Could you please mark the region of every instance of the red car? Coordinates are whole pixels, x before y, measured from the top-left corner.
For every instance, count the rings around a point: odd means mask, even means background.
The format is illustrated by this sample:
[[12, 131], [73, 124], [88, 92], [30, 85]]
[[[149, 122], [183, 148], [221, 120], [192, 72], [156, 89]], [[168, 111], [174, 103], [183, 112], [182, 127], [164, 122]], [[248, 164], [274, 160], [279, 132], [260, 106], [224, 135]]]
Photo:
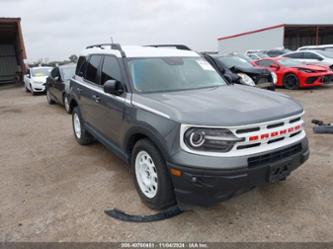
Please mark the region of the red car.
[[282, 86], [288, 89], [294, 89], [310, 87], [319, 86], [325, 84], [333, 83], [333, 71], [330, 70], [329, 67], [320, 65], [313, 65], [303, 64], [297, 61], [291, 59], [278, 57], [279, 58], [267, 58], [258, 60], [253, 62], [255, 66], [268, 68], [271, 71], [276, 73], [277, 77], [277, 81], [276, 86], [282, 87]]

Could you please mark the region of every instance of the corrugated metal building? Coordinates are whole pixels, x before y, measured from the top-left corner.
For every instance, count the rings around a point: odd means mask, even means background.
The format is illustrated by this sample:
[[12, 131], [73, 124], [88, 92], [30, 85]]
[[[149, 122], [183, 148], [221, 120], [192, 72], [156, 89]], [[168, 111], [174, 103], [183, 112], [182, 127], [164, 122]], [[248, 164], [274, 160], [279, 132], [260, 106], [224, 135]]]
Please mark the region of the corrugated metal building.
[[283, 47], [293, 50], [295, 50], [301, 46], [312, 45], [333, 44], [333, 24], [309, 24], [305, 25], [301, 24], [281, 24], [279, 25], [273, 26], [228, 36], [218, 38], [218, 49], [219, 53], [242, 52], [249, 50], [278, 48]]
[[26, 59], [26, 53], [23, 38], [21, 27], [21, 18], [0, 18], [0, 83], [8, 83], [21, 81], [26, 68], [25, 69], [24, 59]]

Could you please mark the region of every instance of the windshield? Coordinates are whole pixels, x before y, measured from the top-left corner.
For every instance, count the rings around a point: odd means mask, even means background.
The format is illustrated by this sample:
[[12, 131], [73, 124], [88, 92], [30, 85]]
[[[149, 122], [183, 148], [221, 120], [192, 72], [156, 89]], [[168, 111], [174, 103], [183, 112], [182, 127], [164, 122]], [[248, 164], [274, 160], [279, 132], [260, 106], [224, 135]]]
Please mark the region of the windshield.
[[166, 57], [164, 58], [140, 58], [130, 59], [128, 62], [130, 73], [134, 86], [137, 91], [145, 93], [184, 90], [222, 86], [226, 84], [222, 78], [207, 61], [200, 57]]
[[245, 68], [252, 67], [252, 64], [247, 61], [246, 59], [238, 57], [239, 56], [221, 56], [223, 57], [218, 57], [219, 60], [226, 65], [229, 69], [235, 66], [242, 67], [247, 67]]
[[285, 67], [297, 67], [302, 65], [302, 63], [292, 59], [285, 58], [281, 58], [279, 61], [280, 64]]
[[324, 51], [318, 50], [315, 52], [327, 58], [333, 58], [333, 52], [329, 51]]
[[72, 78], [75, 73], [76, 66], [75, 65], [73, 66], [68, 66], [61, 68], [62, 74], [62, 79], [64, 80], [68, 80]]
[[53, 69], [50, 67], [45, 67], [41, 68], [35, 68], [31, 69], [31, 72], [33, 77], [37, 77], [48, 76], [50, 72]]

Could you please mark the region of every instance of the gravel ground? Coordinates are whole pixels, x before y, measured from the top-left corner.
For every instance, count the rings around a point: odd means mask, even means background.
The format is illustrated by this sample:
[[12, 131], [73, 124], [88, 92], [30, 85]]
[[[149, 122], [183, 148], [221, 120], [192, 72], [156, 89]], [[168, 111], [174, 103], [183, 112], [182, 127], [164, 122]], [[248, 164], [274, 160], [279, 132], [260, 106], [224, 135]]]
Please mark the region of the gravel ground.
[[0, 241], [153, 241], [333, 241], [333, 235], [333, 135], [316, 135], [312, 133], [310, 119], [315, 118], [333, 122], [333, 86], [326, 86], [317, 89], [293, 91], [277, 90], [292, 96], [303, 104], [306, 110], [305, 125], [310, 142], [311, 154], [310, 159], [284, 182], [261, 187], [210, 208], [198, 208], [171, 219], [159, 222], [142, 224], [134, 223], [124, 223], [107, 217], [104, 213], [104, 209], [116, 207], [135, 214], [148, 214], [153, 212], [142, 204], [135, 190], [127, 165], [97, 143], [90, 146], [79, 146], [72, 135], [71, 116], [65, 113], [63, 107], [57, 105], [49, 106], [44, 95], [33, 97], [21, 87], [0, 88], [0, 237]]

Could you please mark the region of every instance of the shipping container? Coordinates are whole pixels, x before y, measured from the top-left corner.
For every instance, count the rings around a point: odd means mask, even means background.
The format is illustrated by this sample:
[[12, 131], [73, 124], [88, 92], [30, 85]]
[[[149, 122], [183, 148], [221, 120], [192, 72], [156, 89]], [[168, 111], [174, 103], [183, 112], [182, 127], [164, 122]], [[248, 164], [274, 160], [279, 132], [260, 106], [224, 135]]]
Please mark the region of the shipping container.
[[22, 82], [23, 78], [23, 74], [25, 73], [26, 69], [24, 61], [26, 58], [26, 53], [23, 38], [21, 27], [21, 18], [0, 18], [0, 84], [9, 83], [13, 83]]

